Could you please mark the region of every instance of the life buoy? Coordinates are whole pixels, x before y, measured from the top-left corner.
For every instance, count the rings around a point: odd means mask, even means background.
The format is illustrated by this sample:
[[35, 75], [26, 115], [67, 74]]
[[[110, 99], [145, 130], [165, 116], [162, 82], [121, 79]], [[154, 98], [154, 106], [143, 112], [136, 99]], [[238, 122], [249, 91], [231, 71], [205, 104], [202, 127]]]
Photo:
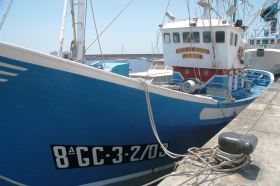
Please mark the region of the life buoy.
[[244, 49], [241, 47], [239, 47], [237, 54], [239, 60], [241, 61], [243, 59], [244, 53]]

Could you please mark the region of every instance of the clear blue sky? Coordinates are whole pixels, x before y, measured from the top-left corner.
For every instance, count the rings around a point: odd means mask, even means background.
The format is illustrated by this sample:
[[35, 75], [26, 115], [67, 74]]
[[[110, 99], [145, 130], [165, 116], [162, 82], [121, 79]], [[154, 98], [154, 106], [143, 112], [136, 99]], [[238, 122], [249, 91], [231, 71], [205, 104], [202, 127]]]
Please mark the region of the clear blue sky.
[[[47, 53], [58, 49], [59, 38], [61, 22], [64, 0], [14, 0], [12, 8], [0, 33], [0, 41], [2, 41], [30, 48]], [[104, 54], [117, 53], [121, 53], [122, 43], [124, 46], [124, 53], [151, 53], [151, 43], [155, 44], [158, 25], [161, 24], [168, 0], [134, 0], [133, 2], [101, 38], [101, 43], [102, 49]], [[106, 27], [113, 18], [125, 5], [130, 0], [92, 0], [99, 33]], [[188, 16], [186, 0], [171, 0], [169, 11], [173, 13], [177, 18], [184, 18]], [[86, 46], [88, 46], [96, 37], [89, 3], [88, 6], [88, 19], [86, 39]], [[64, 49], [69, 50], [70, 43], [72, 39], [72, 30], [70, 14], [70, 8], [68, 11], [68, 20], [66, 24], [65, 42]], [[191, 15], [200, 15], [200, 11], [195, 4], [196, 0], [190, 0], [191, 4]], [[89, 50], [86, 54], [99, 54], [99, 50], [96, 42]], [[250, 0], [249, 2], [254, 5], [256, 11], [265, 0]], [[3, 13], [5, 3], [6, 5], [9, 0], [0, 0], [0, 19]]]

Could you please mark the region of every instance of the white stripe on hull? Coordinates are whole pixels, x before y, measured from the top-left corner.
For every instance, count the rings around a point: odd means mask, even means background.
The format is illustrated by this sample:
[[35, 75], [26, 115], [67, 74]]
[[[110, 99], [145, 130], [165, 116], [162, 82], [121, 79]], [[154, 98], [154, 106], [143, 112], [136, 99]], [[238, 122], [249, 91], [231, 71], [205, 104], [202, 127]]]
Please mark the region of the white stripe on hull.
[[0, 71], [0, 75], [13, 76], [17, 76], [18, 74], [4, 71]]
[[8, 64], [6, 63], [0, 62], [0, 68], [1, 66], [4, 67], [8, 68], [22, 71], [26, 71], [28, 69], [21, 67], [17, 66]]
[[1, 78], [0, 77], [0, 82], [7, 82], [9, 80]]
[[201, 111], [200, 116], [200, 120], [206, 120], [217, 119], [221, 119], [225, 118], [232, 117], [240, 113], [247, 105], [242, 105], [242, 106], [226, 108], [205, 108]]

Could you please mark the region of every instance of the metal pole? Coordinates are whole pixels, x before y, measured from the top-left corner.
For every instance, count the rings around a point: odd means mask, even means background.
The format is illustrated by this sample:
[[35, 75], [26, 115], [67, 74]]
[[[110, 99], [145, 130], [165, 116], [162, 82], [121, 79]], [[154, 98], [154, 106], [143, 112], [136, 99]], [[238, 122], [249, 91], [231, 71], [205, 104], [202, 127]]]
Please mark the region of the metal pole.
[[[235, 23], [236, 15], [236, 10], [233, 15], [232, 21], [234, 22], [232, 23]], [[237, 9], [237, 0], [234, 0], [234, 5]]]
[[84, 0], [79, 0], [78, 5], [78, 21], [77, 42], [78, 46], [77, 53], [77, 61], [82, 62], [83, 62], [84, 58], [85, 46], [85, 31], [84, 33], [85, 27], [85, 4]]
[[65, 23], [66, 19], [67, 9], [68, 0], [65, 0], [64, 2], [64, 6], [62, 20], [60, 35], [60, 39], [58, 52], [58, 56], [61, 57], [62, 57], [63, 44], [64, 40]]

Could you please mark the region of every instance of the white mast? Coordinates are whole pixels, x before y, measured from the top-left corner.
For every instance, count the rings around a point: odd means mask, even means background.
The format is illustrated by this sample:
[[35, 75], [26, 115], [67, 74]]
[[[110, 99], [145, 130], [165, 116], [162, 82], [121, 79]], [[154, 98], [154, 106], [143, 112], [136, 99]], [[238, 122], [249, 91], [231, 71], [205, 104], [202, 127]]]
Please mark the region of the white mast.
[[13, 1], [14, 0], [10, 0], [9, 4], [3, 16], [3, 18], [0, 24], [0, 30], [1, 30], [7, 16], [12, 5]]
[[62, 57], [62, 53], [63, 47], [64, 37], [65, 23], [66, 19], [67, 9], [68, 0], [65, 0], [64, 2], [64, 6], [62, 20], [60, 35], [60, 39], [58, 52], [58, 56], [61, 57]]
[[85, 0], [79, 0], [78, 3], [78, 23], [77, 40], [77, 61], [82, 62], [84, 60], [85, 44], [85, 10]]

